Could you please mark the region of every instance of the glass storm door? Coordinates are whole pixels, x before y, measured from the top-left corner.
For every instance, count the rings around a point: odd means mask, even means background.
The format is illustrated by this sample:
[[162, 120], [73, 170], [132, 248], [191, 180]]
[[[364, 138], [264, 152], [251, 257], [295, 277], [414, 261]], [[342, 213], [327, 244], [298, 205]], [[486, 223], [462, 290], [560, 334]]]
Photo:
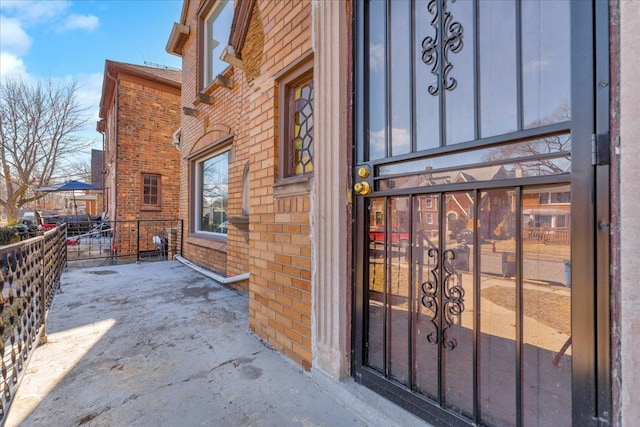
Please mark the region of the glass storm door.
[[594, 93], [592, 28], [593, 6], [589, 1], [383, 1], [358, 1], [355, 13], [355, 226], [354, 375], [356, 380], [397, 402], [435, 425], [543, 426], [597, 425], [595, 301], [594, 184], [591, 143], [594, 132]]

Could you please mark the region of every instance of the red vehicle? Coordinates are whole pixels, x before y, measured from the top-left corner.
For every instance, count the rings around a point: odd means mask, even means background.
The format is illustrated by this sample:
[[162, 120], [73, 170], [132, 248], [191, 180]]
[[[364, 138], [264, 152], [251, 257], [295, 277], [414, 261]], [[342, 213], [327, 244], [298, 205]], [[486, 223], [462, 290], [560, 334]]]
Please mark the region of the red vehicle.
[[405, 248], [409, 246], [409, 234], [403, 229], [399, 227], [391, 226], [390, 233], [384, 225], [376, 225], [372, 227], [371, 226], [369, 234], [370, 241], [380, 243], [384, 243], [385, 239], [385, 234], [387, 234], [391, 244], [397, 246], [401, 248]]
[[57, 218], [55, 217], [43, 217], [42, 220], [41, 228], [45, 230], [49, 230], [55, 228], [57, 225]]

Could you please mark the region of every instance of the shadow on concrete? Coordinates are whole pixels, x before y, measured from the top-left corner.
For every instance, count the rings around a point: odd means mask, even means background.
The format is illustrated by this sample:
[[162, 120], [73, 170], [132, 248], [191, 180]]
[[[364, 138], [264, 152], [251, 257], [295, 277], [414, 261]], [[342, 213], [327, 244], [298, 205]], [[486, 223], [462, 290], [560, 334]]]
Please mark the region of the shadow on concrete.
[[7, 417], [6, 426], [56, 425], [61, 426], [93, 425], [128, 426], [208, 425], [213, 426], [305, 426], [366, 425], [359, 417], [316, 385], [308, 374], [269, 348], [248, 332], [247, 318], [248, 302], [247, 296], [201, 275], [175, 261], [148, 263], [66, 270], [62, 278], [62, 292], [55, 296], [47, 325], [48, 343], [37, 349]]

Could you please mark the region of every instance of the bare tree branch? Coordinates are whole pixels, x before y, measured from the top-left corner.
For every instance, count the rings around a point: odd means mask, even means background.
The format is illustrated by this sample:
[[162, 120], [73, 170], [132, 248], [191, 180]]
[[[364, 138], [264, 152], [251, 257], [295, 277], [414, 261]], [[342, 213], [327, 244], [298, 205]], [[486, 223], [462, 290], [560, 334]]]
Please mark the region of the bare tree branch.
[[17, 219], [18, 209], [26, 204], [43, 197], [43, 193], [34, 193], [34, 189], [48, 185], [58, 171], [61, 161], [87, 147], [76, 135], [88, 121], [87, 110], [80, 107], [77, 99], [79, 86], [76, 81], [65, 84], [56, 82], [50, 77], [31, 85], [20, 78], [6, 78], [0, 82], [0, 206], [6, 207], [8, 220]]
[[[566, 173], [570, 165], [571, 135], [567, 134], [549, 136], [523, 143], [517, 143], [503, 146], [490, 152], [484, 160], [488, 162], [509, 159], [519, 159], [514, 161], [519, 167], [523, 176], [534, 176]], [[570, 108], [567, 102], [563, 100], [550, 115], [539, 120], [531, 123], [531, 128], [570, 120]], [[552, 158], [540, 158], [542, 155], [557, 155]]]

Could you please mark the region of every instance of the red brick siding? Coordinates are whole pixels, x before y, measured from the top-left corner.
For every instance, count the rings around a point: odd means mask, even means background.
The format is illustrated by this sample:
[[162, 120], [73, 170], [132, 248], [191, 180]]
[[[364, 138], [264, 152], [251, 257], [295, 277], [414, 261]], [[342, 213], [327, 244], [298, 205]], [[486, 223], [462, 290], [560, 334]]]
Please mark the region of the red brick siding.
[[[105, 162], [115, 164], [105, 179], [105, 185], [109, 188], [107, 205], [110, 218], [115, 221], [158, 219], [166, 220], [179, 218], [180, 170], [180, 152], [172, 145], [172, 135], [180, 125], [180, 91], [176, 88], [123, 73], [118, 74], [118, 95], [107, 116], [109, 134]], [[161, 176], [161, 210], [142, 210], [142, 173], [157, 174]], [[135, 251], [129, 238], [114, 242], [118, 245], [120, 253]], [[140, 241], [148, 243], [141, 250], [152, 250], [152, 236], [142, 236]], [[124, 230], [116, 229], [116, 238], [120, 231], [124, 236]], [[166, 230], [148, 231], [154, 234]]]
[[[242, 203], [242, 176], [245, 164], [250, 163], [249, 181], [250, 219], [248, 245], [240, 230], [230, 225], [226, 244], [212, 243], [190, 236], [185, 243], [185, 256], [195, 263], [230, 276], [249, 271], [249, 302], [250, 329], [274, 347], [307, 369], [311, 367], [311, 286], [310, 203], [308, 195], [275, 199], [272, 186], [276, 182], [278, 150], [278, 82], [273, 77], [311, 49], [311, 1], [285, 1], [259, 0], [256, 4], [242, 52], [243, 69], [233, 68], [234, 87], [230, 89], [220, 87], [212, 89], [213, 105], [197, 102], [197, 2], [190, 2], [186, 23], [192, 30], [183, 52], [183, 79], [182, 106], [198, 109], [197, 117], [182, 115], [182, 157], [216, 139], [206, 133], [213, 124], [229, 126], [233, 131], [235, 155], [229, 166], [229, 216], [240, 216]], [[188, 191], [183, 191], [180, 200], [180, 215], [191, 230]], [[184, 188], [190, 188], [188, 159], [181, 162], [181, 180]]]

